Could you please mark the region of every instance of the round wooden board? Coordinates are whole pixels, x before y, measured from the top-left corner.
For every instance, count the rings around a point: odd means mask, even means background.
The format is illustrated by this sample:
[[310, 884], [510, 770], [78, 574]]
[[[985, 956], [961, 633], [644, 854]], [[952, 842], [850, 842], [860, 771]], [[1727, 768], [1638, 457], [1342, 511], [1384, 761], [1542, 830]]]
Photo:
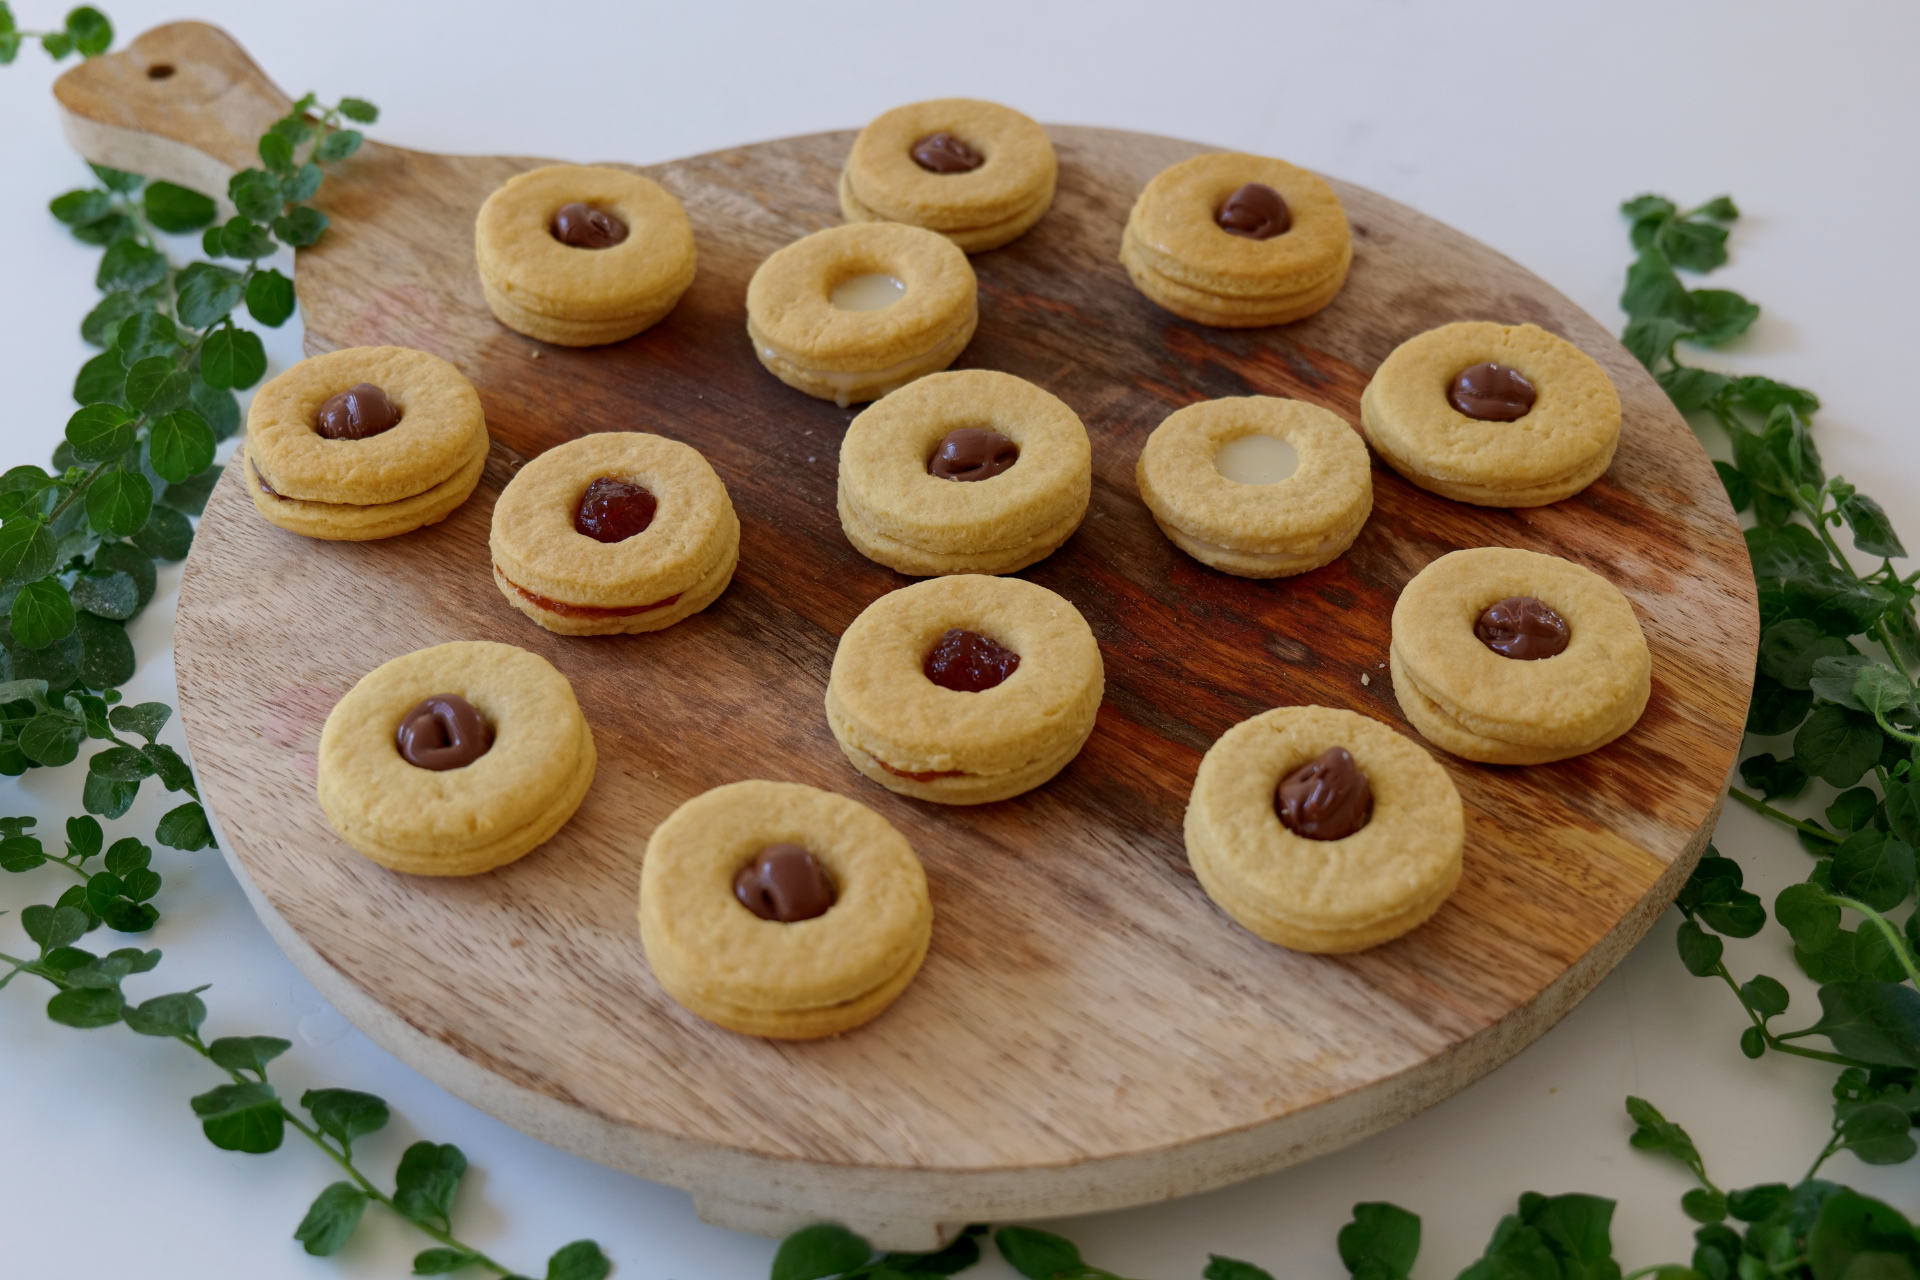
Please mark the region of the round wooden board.
[[[370, 145], [324, 188], [333, 230], [297, 263], [310, 349], [397, 342], [447, 355], [479, 386], [496, 446], [480, 491], [444, 525], [376, 545], [307, 542], [261, 522], [232, 472], [209, 502], [181, 589], [176, 639], [181, 708], [202, 786], [263, 918], [300, 967], [369, 1034], [454, 1092], [554, 1144], [691, 1191], [708, 1218], [770, 1233], [819, 1217], [846, 1219], [889, 1246], [924, 1246], [964, 1221], [1088, 1212], [1190, 1193], [1269, 1171], [1378, 1131], [1463, 1087], [1542, 1033], [1615, 964], [1669, 902], [1702, 848], [1741, 736], [1758, 626], [1741, 534], [1703, 450], [1652, 379], [1593, 319], [1500, 254], [1377, 194], [1336, 183], [1356, 231], [1352, 279], [1327, 312], [1286, 329], [1220, 332], [1174, 320], [1135, 293], [1115, 257], [1129, 202], [1152, 173], [1204, 147], [1141, 134], [1061, 127], [1059, 199], [1032, 234], [979, 259], [982, 323], [960, 366], [1001, 368], [1047, 386], [1083, 415], [1095, 444], [1094, 502], [1081, 532], [1027, 575], [1077, 603], [1101, 640], [1109, 686], [1097, 731], [1076, 762], [1040, 792], [984, 809], [948, 810], [894, 798], [848, 769], [827, 730], [820, 700], [837, 635], [866, 603], [907, 582], [852, 553], [834, 517], [836, 444], [850, 414], [788, 390], [758, 368], [743, 326], [745, 281], [768, 251], [838, 220], [833, 184], [850, 132], [789, 139], [645, 168], [685, 202], [697, 230], [701, 274], [673, 316], [635, 341], [585, 352], [539, 346], [491, 320], [471, 264], [471, 220], [486, 193], [533, 160], [442, 157]], [[1389, 609], [1406, 579], [1445, 550], [1482, 544], [1538, 548], [1599, 569], [1630, 595], [1653, 649], [1654, 697], [1638, 728], [1605, 751], [1551, 767], [1497, 770], [1442, 757], [1468, 806], [1465, 878], [1434, 921], [1399, 942], [1347, 958], [1294, 955], [1238, 929], [1199, 890], [1181, 848], [1182, 809], [1201, 753], [1230, 724], [1278, 703], [1342, 705], [1405, 729], [1386, 673]], [[1468, 317], [1539, 322], [1598, 357], [1620, 387], [1626, 426], [1612, 471], [1580, 497], [1514, 513], [1450, 504], [1376, 469], [1376, 514], [1346, 558], [1299, 579], [1254, 584], [1207, 571], [1169, 546], [1139, 502], [1131, 473], [1140, 443], [1169, 410], [1204, 397], [1262, 393], [1306, 398], [1354, 420], [1368, 374], [1401, 339]], [[858, 1032], [816, 1044], [758, 1042], [710, 1027], [667, 1000], [646, 969], [633, 913], [645, 837], [686, 797], [742, 776], [796, 780], [853, 794], [905, 830], [930, 872], [935, 941], [922, 975], [890, 1013]], [[357, 857], [331, 833], [314, 799], [315, 745], [325, 713], [361, 674], [401, 652], [455, 638], [503, 639], [545, 655], [572, 679], [597, 734], [601, 771], [579, 815], [545, 848], [507, 869], [463, 882], [399, 877]], [[520, 461], [582, 432], [639, 429], [701, 448], [731, 489], [745, 528], [738, 577], [715, 607], [658, 636], [570, 641], [537, 630], [497, 595], [484, 550], [493, 498]], [[168, 176], [248, 163], [247, 141], [286, 101], [218, 31], [178, 24], [69, 75], [59, 87], [76, 143], [90, 158]]]

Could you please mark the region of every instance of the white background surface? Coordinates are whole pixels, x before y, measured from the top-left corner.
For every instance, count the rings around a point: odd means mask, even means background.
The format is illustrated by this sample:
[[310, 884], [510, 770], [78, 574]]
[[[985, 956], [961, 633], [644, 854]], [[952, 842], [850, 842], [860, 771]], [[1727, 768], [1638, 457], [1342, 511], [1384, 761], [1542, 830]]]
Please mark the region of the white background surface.
[[[376, 137], [422, 149], [648, 162], [778, 135], [858, 125], [897, 102], [958, 92], [1011, 102], [1042, 120], [1131, 127], [1283, 156], [1396, 196], [1506, 251], [1617, 328], [1616, 298], [1627, 255], [1616, 203], [1646, 189], [1692, 204], [1729, 190], [1746, 210], [1723, 281], [1766, 308], [1748, 341], [1719, 362], [1815, 387], [1827, 403], [1816, 424], [1830, 470], [1859, 480], [1919, 540], [1910, 394], [1920, 98], [1910, 65], [1920, 11], [1906, 5], [1781, 3], [1510, 5], [1203, 3], [913, 5], [513, 3], [271, 5], [203, 0], [196, 13], [231, 29], [286, 90], [369, 96], [385, 109]], [[1673, 916], [1567, 1021], [1505, 1068], [1413, 1122], [1313, 1165], [1189, 1201], [1063, 1224], [1095, 1263], [1151, 1280], [1197, 1277], [1209, 1250], [1252, 1259], [1282, 1277], [1341, 1275], [1333, 1240], [1354, 1201], [1391, 1198], [1426, 1218], [1423, 1276], [1451, 1275], [1474, 1256], [1520, 1190], [1587, 1190], [1620, 1199], [1614, 1238], [1628, 1267], [1687, 1257], [1680, 1170], [1630, 1151], [1621, 1098], [1640, 1092], [1690, 1127], [1722, 1186], [1799, 1177], [1826, 1136], [1826, 1067], [1739, 1056], [1740, 1010], [1720, 986], [1688, 978], [1673, 955]], [[0, 1274], [21, 1277], [396, 1277], [424, 1240], [374, 1215], [340, 1258], [307, 1259], [289, 1234], [332, 1167], [298, 1142], [267, 1158], [220, 1153], [203, 1140], [185, 1100], [215, 1080], [177, 1046], [112, 1030], [79, 1033], [47, 1022], [33, 982], [0, 993]], [[545, 1148], [451, 1098], [374, 1047], [331, 1010], [276, 952], [216, 854], [161, 851], [163, 982], [143, 994], [211, 981], [209, 1034], [278, 1033], [297, 1042], [276, 1076], [287, 1094], [319, 1083], [373, 1090], [394, 1103], [398, 1122], [363, 1152], [382, 1175], [416, 1134], [461, 1144], [474, 1162], [456, 1217], [468, 1240], [537, 1275], [549, 1249], [585, 1234], [604, 1243], [624, 1280], [764, 1276], [772, 1244], [701, 1225], [683, 1195]], [[43, 211], [47, 198], [87, 179], [58, 134], [44, 58], [32, 47], [0, 79], [0, 465], [44, 460], [67, 416], [97, 251], [74, 245]], [[1718, 837], [1766, 898], [1804, 872], [1804, 853], [1759, 820], [1734, 811]], [[133, 630], [143, 666], [128, 695], [173, 700], [167, 640], [176, 570]], [[36, 812], [49, 827], [77, 809], [78, 769], [0, 781], [0, 812]], [[1843, 1156], [1828, 1171], [1913, 1209], [1920, 1170], [1869, 1171]], [[1730, 950], [1737, 973], [1793, 970], [1774, 931]], [[0, 883], [0, 908], [53, 897], [66, 873], [48, 869]], [[114, 0], [121, 42], [178, 9]], [[18, 0], [23, 26], [46, 26], [63, 0]], [[148, 834], [159, 807], [145, 802], [109, 834]], [[298, 355], [297, 321], [270, 343], [276, 370]], [[0, 951], [25, 945], [11, 920], [0, 920]]]

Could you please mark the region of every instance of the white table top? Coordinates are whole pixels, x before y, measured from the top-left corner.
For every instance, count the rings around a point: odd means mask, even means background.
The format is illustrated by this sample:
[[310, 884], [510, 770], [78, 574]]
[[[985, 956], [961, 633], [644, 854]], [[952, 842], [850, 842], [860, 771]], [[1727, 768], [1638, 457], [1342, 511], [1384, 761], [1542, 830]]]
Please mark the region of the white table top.
[[[1691, 204], [1730, 191], [1747, 212], [1721, 277], [1766, 308], [1747, 341], [1719, 363], [1815, 387], [1825, 400], [1817, 431], [1829, 467], [1877, 495], [1913, 539], [1920, 468], [1909, 446], [1911, 299], [1920, 283], [1920, 173], [1910, 160], [1920, 112], [1909, 66], [1920, 10], [1861, 2], [1426, 6], [1382, 0], [1310, 7], [1235, 0], [1185, 6], [984, 1], [965, 6], [823, 4], [634, 6], [590, 0], [561, 5], [335, 2], [299, 7], [202, 0], [197, 11], [234, 32], [283, 87], [378, 101], [381, 139], [425, 149], [649, 162], [774, 136], [860, 124], [896, 102], [957, 93], [1004, 100], [1043, 120], [1131, 127], [1282, 156], [1388, 193], [1502, 249], [1613, 325], [1627, 252], [1617, 202], [1650, 189]], [[1520, 1191], [1589, 1191], [1620, 1199], [1614, 1239], [1627, 1266], [1685, 1259], [1692, 1245], [1679, 1168], [1629, 1150], [1622, 1097], [1639, 1092], [1690, 1128], [1723, 1186], [1799, 1177], [1826, 1137], [1829, 1069], [1799, 1060], [1739, 1056], [1740, 1009], [1720, 985], [1688, 978], [1673, 953], [1673, 915], [1563, 1024], [1504, 1068], [1406, 1125], [1310, 1165], [1188, 1201], [1061, 1224], [1093, 1261], [1136, 1277], [1196, 1277], [1210, 1250], [1255, 1260], [1281, 1276], [1340, 1275], [1334, 1236], [1356, 1200], [1393, 1199], [1426, 1218], [1423, 1275], [1451, 1274], [1477, 1253]], [[201, 1138], [186, 1099], [216, 1080], [178, 1047], [114, 1029], [79, 1033], [46, 1021], [31, 980], [0, 993], [1, 1209], [10, 1273], [24, 1277], [394, 1277], [425, 1240], [375, 1214], [338, 1259], [308, 1259], [290, 1233], [333, 1167], [298, 1142], [267, 1158], [221, 1153]], [[456, 1217], [468, 1240], [536, 1275], [552, 1247], [584, 1235], [602, 1241], [626, 1280], [762, 1277], [773, 1245], [700, 1224], [684, 1195], [549, 1149], [453, 1099], [370, 1043], [327, 1006], [270, 943], [217, 854], [158, 851], [164, 918], [147, 943], [167, 952], [154, 992], [211, 981], [209, 1034], [281, 1034], [297, 1044], [276, 1070], [282, 1092], [335, 1084], [383, 1094], [399, 1117], [363, 1154], [383, 1174], [415, 1135], [459, 1143], [474, 1162]], [[47, 198], [88, 178], [61, 138], [37, 47], [0, 75], [0, 243], [8, 247], [0, 305], [7, 403], [0, 465], [44, 460], [67, 418], [97, 251], [75, 245], [43, 211]], [[1756, 817], [1733, 811], [1718, 838], [1766, 899], [1805, 872], [1803, 852]], [[174, 699], [168, 638], [176, 569], [131, 631], [143, 662], [128, 697]], [[33, 812], [50, 828], [78, 808], [79, 768], [0, 781], [0, 813]], [[1828, 1174], [1905, 1203], [1915, 1199], [1915, 1170], [1869, 1170], [1843, 1155]], [[1778, 929], [1729, 951], [1740, 974], [1795, 972]], [[178, 14], [178, 1], [112, 0], [122, 39]], [[53, 897], [64, 872], [0, 879], [0, 908]], [[148, 835], [160, 809], [151, 796], [109, 833]], [[268, 342], [276, 370], [298, 357], [297, 321]], [[66, 0], [23, 0], [22, 24], [45, 26]], [[0, 950], [19, 942], [11, 920], [0, 922]]]

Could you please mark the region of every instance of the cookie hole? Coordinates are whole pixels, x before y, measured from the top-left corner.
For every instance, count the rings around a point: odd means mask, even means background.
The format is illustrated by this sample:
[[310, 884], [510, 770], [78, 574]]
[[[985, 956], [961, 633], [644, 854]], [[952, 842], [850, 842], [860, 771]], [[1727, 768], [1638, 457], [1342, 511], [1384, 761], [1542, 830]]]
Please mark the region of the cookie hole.
[[157, 63], [148, 67], [146, 74], [150, 80], [159, 81], [171, 78], [176, 72], [176, 67], [170, 63]]
[[1221, 446], [1214, 458], [1215, 467], [1224, 478], [1242, 484], [1258, 486], [1276, 484], [1289, 478], [1297, 471], [1299, 463], [1297, 451], [1286, 441], [1271, 435], [1255, 433], [1232, 440]]
[[981, 633], [961, 628], [950, 628], [938, 639], [923, 659], [923, 672], [929, 681], [940, 687], [957, 692], [977, 693], [998, 687], [1014, 674], [1021, 662], [1020, 654]]
[[927, 462], [928, 473], [936, 478], [967, 482], [977, 482], [993, 478], [1011, 468], [1019, 458], [1020, 449], [1013, 440], [988, 427], [963, 427], [949, 431], [936, 445]]
[[735, 900], [759, 918], [780, 923], [795, 923], [823, 915], [837, 902], [838, 890], [831, 875], [809, 850], [798, 844], [783, 842], [766, 846], [736, 872], [733, 885]]
[[853, 312], [868, 312], [882, 310], [891, 306], [902, 298], [906, 290], [905, 284], [892, 275], [882, 272], [868, 272], [849, 277], [833, 287], [829, 296], [830, 303], [837, 310]]

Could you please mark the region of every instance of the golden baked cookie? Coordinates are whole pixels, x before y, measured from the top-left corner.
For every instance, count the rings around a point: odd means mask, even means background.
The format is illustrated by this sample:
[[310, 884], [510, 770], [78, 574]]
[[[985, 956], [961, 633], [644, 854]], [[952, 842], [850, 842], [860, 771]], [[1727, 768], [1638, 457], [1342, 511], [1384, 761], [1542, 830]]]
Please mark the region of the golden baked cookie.
[[1650, 696], [1650, 655], [1632, 606], [1620, 590], [1598, 574], [1555, 556], [1509, 548], [1480, 548], [1451, 552], [1428, 565], [1406, 585], [1394, 607], [1389, 659], [1395, 694], [1409, 720], [1428, 741], [1460, 757], [1491, 764], [1539, 764], [1593, 751], [1625, 733], [1638, 720]]
[[1139, 291], [1164, 308], [1187, 319], [1216, 327], [1252, 327], [1291, 323], [1326, 307], [1343, 286], [1352, 258], [1351, 230], [1337, 195], [1322, 178], [1280, 160], [1240, 153], [1213, 153], [1190, 158], [1163, 171], [1148, 183], [1133, 206], [1123, 236], [1121, 259]]
[[809, 1039], [839, 1034], [873, 1019], [898, 997], [916, 974], [930, 944], [932, 913], [924, 871], [904, 836], [876, 812], [844, 796], [789, 782], [743, 781], [713, 789], [682, 804], [656, 829], [646, 847], [640, 880], [639, 923], [647, 961], [667, 994], [697, 1015], [735, 1032], [780, 1039]]
[[868, 558], [908, 575], [1012, 573], [1052, 553], [1079, 527], [1091, 494], [1091, 448], [1082, 420], [1060, 400], [1026, 380], [996, 371], [966, 370], [933, 374], [885, 397], [855, 418], [842, 441], [838, 477], [838, 508], [843, 528], [854, 547]]
[[260, 387], [250, 406], [245, 447], [245, 479], [255, 507], [268, 521], [303, 536], [332, 540], [368, 540], [394, 536], [442, 520], [470, 496], [484, 468], [489, 442], [479, 398], [471, 384], [452, 363], [426, 352], [400, 347], [346, 348], [301, 361]]
[[838, 196], [847, 222], [890, 221], [923, 227], [942, 233], [967, 253], [980, 253], [1011, 242], [1037, 222], [1053, 201], [1058, 161], [1043, 127], [1017, 110], [986, 101], [953, 98], [913, 103], [888, 111], [869, 124], [856, 139], [840, 179]]
[[1103, 663], [1094, 635], [1073, 604], [1043, 587], [1014, 578], [956, 575], [919, 583], [883, 596], [863, 611], [840, 637], [825, 698], [829, 724], [849, 762], [867, 777], [900, 794], [945, 804], [977, 804], [1005, 799], [1044, 784], [1070, 762], [1091, 734], [1104, 691]]
[[370, 859], [396, 871], [428, 875], [475, 875], [513, 861], [552, 837], [576, 810], [591, 784], [597, 758], [592, 735], [567, 679], [541, 657], [510, 645], [476, 640], [441, 644], [397, 657], [366, 674], [336, 705], [323, 726], [318, 759], [318, 797], [329, 822], [350, 845]]
[[548, 450], [521, 468], [497, 499], [492, 516], [490, 547], [496, 583], [509, 602], [547, 630], [566, 635], [638, 633], [663, 629], [709, 606], [728, 586], [738, 559], [740, 525], [723, 482], [696, 449], [660, 436], [633, 431], [592, 434]]
[[913, 380], [948, 367], [970, 341], [977, 323], [977, 280], [964, 253], [936, 233], [897, 223], [860, 223], [816, 232], [770, 255], [753, 274], [747, 293], [748, 332], [762, 365], [791, 387], [842, 406], [879, 398]]
[[1383, 724], [1349, 711], [1302, 705], [1274, 709], [1237, 724], [1218, 739], [1203, 757], [1185, 814], [1185, 842], [1191, 864], [1204, 889], [1231, 917], [1261, 937], [1293, 950], [1327, 953], [1353, 952], [1397, 938], [1430, 918], [1454, 889], [1461, 873], [1464, 826], [1463, 801], [1443, 768], [1416, 743]]
[[514, 176], [489, 196], [479, 211], [475, 234], [476, 258], [487, 302], [498, 320], [516, 331], [555, 345], [588, 346], [617, 342], [637, 334], [666, 316], [691, 284], [697, 267], [691, 226], [681, 203], [655, 181], [625, 170], [597, 166], [551, 165]]
[[[1371, 467], [1365, 446], [1346, 422], [1328, 410], [1302, 401], [1253, 395], [1204, 401], [1174, 411], [1149, 437], [1135, 467], [1139, 491], [1161, 529], [1182, 550], [1218, 570], [1244, 577], [1265, 578], [1304, 573], [1343, 555], [1362, 529], [1372, 506]], [[1296, 464], [1290, 473], [1281, 475], [1289, 450]]]
[[1581, 491], [1608, 469], [1622, 428], [1618, 393], [1600, 364], [1571, 343], [1537, 326], [1462, 321], [1430, 330], [1404, 342], [1383, 361], [1362, 394], [1362, 424], [1369, 441], [1387, 463], [1414, 484], [1450, 499], [1484, 506], [1527, 507], [1554, 503]]

